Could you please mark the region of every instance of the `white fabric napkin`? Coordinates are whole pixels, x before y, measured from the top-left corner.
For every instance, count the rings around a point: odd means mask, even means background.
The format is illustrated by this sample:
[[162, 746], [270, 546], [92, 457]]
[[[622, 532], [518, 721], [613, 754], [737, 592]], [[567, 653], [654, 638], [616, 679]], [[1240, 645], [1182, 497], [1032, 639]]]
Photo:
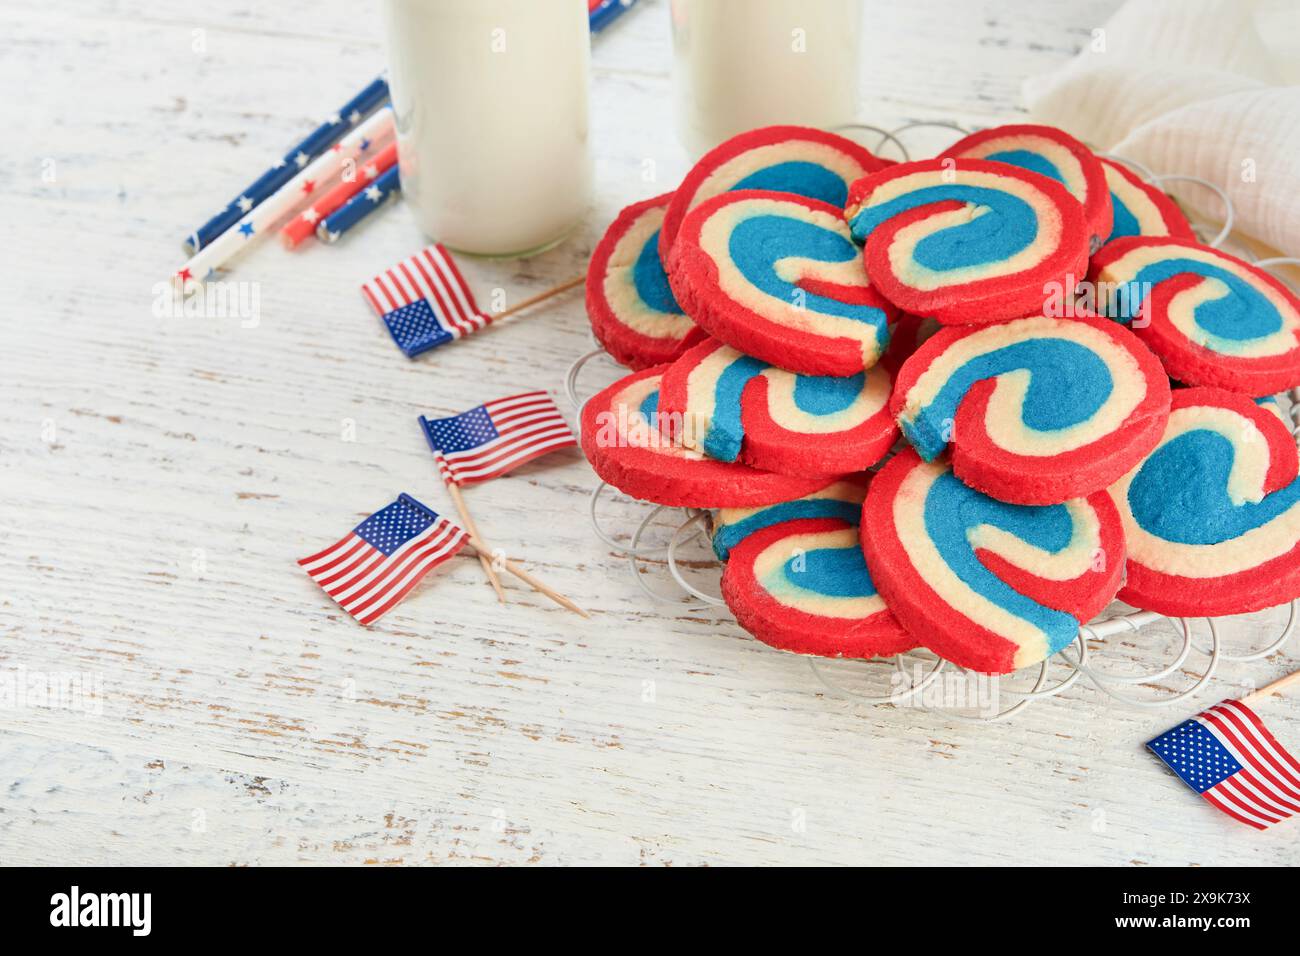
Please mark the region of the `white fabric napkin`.
[[[1093, 37], [1078, 56], [1057, 73], [1028, 79], [1022, 91], [1032, 119], [1068, 130], [1095, 149], [1135, 160], [1159, 174], [1185, 174], [1223, 186], [1236, 206], [1236, 229], [1286, 255], [1300, 256], [1300, 3], [1295, 0], [1129, 0]], [[1169, 184], [1169, 190], [1201, 216], [1212, 218], [1223, 215], [1217, 197], [1201, 187]]]

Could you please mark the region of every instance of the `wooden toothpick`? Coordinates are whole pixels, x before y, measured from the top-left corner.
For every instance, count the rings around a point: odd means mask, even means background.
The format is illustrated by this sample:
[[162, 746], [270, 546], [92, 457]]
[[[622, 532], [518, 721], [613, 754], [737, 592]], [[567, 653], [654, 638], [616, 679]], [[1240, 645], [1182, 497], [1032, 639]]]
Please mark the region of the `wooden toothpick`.
[[1296, 670], [1258, 689], [1242, 698], [1241, 702], [1248, 705], [1254, 702], [1276, 694], [1294, 684], [1300, 683], [1300, 670]]
[[584, 274], [572, 278], [523, 300], [515, 305], [492, 316], [493, 321], [508, 317], [550, 298], [558, 295], [580, 284], [584, 283], [586, 278]]
[[[457, 483], [445, 479], [445, 484], [458, 511], [465, 528], [473, 538], [481, 540], [478, 530], [465, 502]], [[477, 554], [481, 564], [491, 585], [496, 593], [499, 603], [506, 603], [505, 595], [501, 583], [494, 566], [491, 554], [476, 548]]]
[[[585, 618], [590, 618], [589, 614], [573, 601], [544, 583], [508, 558], [501, 558], [501, 565], [510, 573], [526, 583], [536, 591], [546, 596], [559, 605]], [[491, 554], [491, 549], [480, 539], [471, 532], [469, 536], [469, 542], [480, 555]]]

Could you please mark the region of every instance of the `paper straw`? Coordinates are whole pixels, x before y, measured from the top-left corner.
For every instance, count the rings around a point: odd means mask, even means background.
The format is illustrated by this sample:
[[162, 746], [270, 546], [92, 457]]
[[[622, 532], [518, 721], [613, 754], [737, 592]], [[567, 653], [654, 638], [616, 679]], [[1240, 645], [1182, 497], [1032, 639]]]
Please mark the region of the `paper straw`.
[[358, 125], [367, 116], [388, 100], [389, 92], [385, 78], [381, 76], [346, 103], [324, 123], [286, 153], [284, 157], [264, 173], [223, 209], [183, 241], [186, 252], [192, 254], [206, 247], [288, 182], [311, 161], [323, 153], [344, 134]]
[[318, 225], [381, 175], [397, 163], [397, 148], [395, 143], [391, 142], [371, 160], [358, 168], [351, 181], [341, 181], [317, 201], [286, 224], [280, 234], [284, 247], [292, 249], [314, 234]]
[[589, 21], [591, 33], [598, 32], [610, 24], [635, 2], [635, 0], [589, 0]]
[[341, 208], [318, 225], [316, 232], [318, 239], [327, 243], [334, 243], [345, 233], [383, 204], [387, 198], [400, 190], [399, 167], [393, 166], [351, 199]]
[[260, 240], [262, 236], [277, 229], [300, 201], [305, 182], [324, 182], [336, 175], [346, 161], [367, 158], [378, 140], [393, 136], [393, 117], [391, 108], [385, 106], [350, 132], [337, 144], [309, 164], [265, 201], [245, 215], [238, 223], [192, 257], [173, 277], [174, 283], [186, 292], [194, 291], [213, 273]]

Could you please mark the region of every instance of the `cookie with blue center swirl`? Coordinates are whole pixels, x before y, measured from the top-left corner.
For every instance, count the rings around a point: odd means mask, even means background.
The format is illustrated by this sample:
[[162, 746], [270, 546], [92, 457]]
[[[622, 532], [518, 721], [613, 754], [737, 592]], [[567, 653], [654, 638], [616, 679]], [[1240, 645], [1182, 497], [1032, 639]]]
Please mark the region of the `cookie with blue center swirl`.
[[731, 548], [722, 576], [721, 593], [740, 625], [762, 641], [777, 648], [810, 655], [863, 659], [896, 654], [916, 646], [916, 641], [902, 628], [879, 594], [866, 567], [856, 524], [833, 518], [802, 518], [769, 525], [748, 535]]
[[593, 251], [586, 279], [586, 307], [595, 337], [615, 360], [636, 370], [665, 363], [679, 356], [699, 334], [694, 322], [682, 310], [673, 295], [659, 255], [658, 241], [666, 207], [673, 194], [669, 193], [628, 206], [620, 212]]
[[1081, 204], [1057, 181], [1005, 163], [970, 159], [939, 158], [895, 165], [858, 181], [851, 188], [845, 212], [854, 239], [863, 245], [864, 264], [873, 286], [902, 311], [935, 318], [943, 324], [977, 324], [1041, 313], [1052, 288], [1071, 290], [1088, 265], [1089, 237]]
[[1118, 597], [1133, 606], [1176, 616], [1214, 616], [1248, 612], [1285, 603], [1300, 596], [1300, 471], [1295, 440], [1281, 418], [1266, 406], [1222, 389], [1198, 387], [1175, 390], [1168, 423], [1158, 446], [1111, 491], [1123, 517], [1128, 548], [1127, 579]]
[[754, 469], [739, 463], [716, 461], [677, 443], [665, 435], [658, 422], [658, 396], [664, 365], [628, 375], [592, 397], [584, 406], [581, 418], [581, 448], [599, 478], [634, 498], [668, 506], [712, 508], [756, 506], [786, 501], [831, 485], [833, 478], [791, 477]]
[[671, 287], [681, 305], [707, 333], [743, 353], [789, 371], [812, 375], [853, 376], [874, 365], [883, 353], [897, 311], [872, 287], [847, 227], [836, 207], [815, 200], [772, 192], [739, 190], [721, 194], [697, 206], [684, 220], [668, 262]]
[[1172, 198], [1156, 187], [1145, 182], [1134, 172], [1122, 163], [1102, 157], [1100, 159], [1110, 193], [1113, 210], [1113, 226], [1107, 241], [1128, 236], [1172, 237], [1189, 242], [1197, 242], [1196, 234], [1185, 216]]
[[720, 508], [711, 515], [711, 542], [715, 555], [724, 562], [728, 559], [730, 550], [751, 534], [773, 525], [798, 519], [817, 518], [832, 518], [855, 526], [860, 522], [861, 509], [868, 485], [870, 475], [863, 473], [845, 477], [824, 488], [799, 498], [770, 505], [742, 508]]
[[1120, 517], [1107, 492], [1048, 506], [1015, 505], [993, 499], [961, 482], [945, 461], [924, 462], [910, 449], [897, 454], [872, 480], [864, 505], [861, 535], [869, 573], [892, 613], [918, 642], [949, 661], [985, 673], [1006, 673], [1044, 660], [1074, 641], [1079, 625], [1098, 614], [1118, 592], [1124, 566], [1124, 538]]
[[827, 131], [797, 126], [769, 126], [740, 133], [706, 153], [687, 174], [668, 205], [660, 235], [660, 253], [665, 263], [686, 214], [705, 201], [730, 190], [751, 189], [779, 192], [813, 199], [842, 208], [851, 182], [885, 166], [885, 162], [852, 140]]
[[738, 461], [763, 470], [799, 476], [822, 475], [833, 476], [860, 471], [882, 459], [899, 435], [888, 406], [892, 382], [887, 370], [878, 365], [849, 377], [814, 376], [792, 373], [753, 358], [712, 339], [692, 348], [666, 370], [661, 385], [659, 407], [661, 423], [685, 446], [722, 461]]
[[1172, 238], [1128, 237], [1109, 242], [1092, 260], [1089, 275], [1097, 300], [1097, 309], [1115, 320], [1129, 324], [1148, 347], [1159, 357], [1172, 378], [1189, 385], [1214, 386], [1256, 397], [1300, 387], [1300, 299], [1275, 277], [1235, 257], [1203, 245]]
[[1083, 207], [1090, 243], [1090, 251], [1096, 251], [1111, 233], [1113, 225], [1112, 203], [1103, 168], [1098, 158], [1081, 142], [1058, 128], [1029, 124], [1012, 124], [980, 130], [965, 137], [940, 154], [940, 158], [956, 158], [994, 161], [1012, 165], [1060, 183]]
[[926, 342], [902, 365], [890, 404], [905, 437], [925, 461], [933, 460], [951, 446], [952, 467], [959, 479], [997, 499], [1020, 504], [1053, 504], [1102, 490], [1124, 475], [1155, 445], [1164, 427], [1170, 404], [1169, 382], [1157, 358], [1132, 334], [1112, 321], [1095, 317], [1058, 318], [1039, 316], [983, 326], [943, 328]]

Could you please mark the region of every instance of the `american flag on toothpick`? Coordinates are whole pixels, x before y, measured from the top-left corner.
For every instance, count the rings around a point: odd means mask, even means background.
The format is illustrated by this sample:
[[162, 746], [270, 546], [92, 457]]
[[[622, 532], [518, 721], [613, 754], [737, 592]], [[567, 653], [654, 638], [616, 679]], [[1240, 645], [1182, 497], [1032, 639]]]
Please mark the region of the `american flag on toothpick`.
[[362, 293], [384, 322], [398, 347], [409, 357], [413, 358], [424, 352], [468, 335], [488, 325], [493, 318], [480, 310], [469, 287], [451, 256], [441, 244], [434, 244], [395, 265], [363, 284]]
[[337, 543], [298, 562], [322, 589], [361, 624], [369, 626], [398, 604], [430, 570], [455, 555], [468, 541], [465, 531], [406, 494], [400, 494], [398, 499], [368, 517]]
[[1283, 747], [1245, 702], [1231, 699], [1213, 707], [1156, 738], [1146, 745], [1186, 783], [1218, 809], [1239, 821], [1261, 830], [1300, 812], [1300, 762]]
[[552, 398], [545, 391], [533, 391], [488, 402], [455, 416], [433, 419], [421, 416], [420, 421], [430, 445], [437, 456], [440, 474], [448, 484], [468, 484], [496, 477], [543, 454], [577, 444], [577, 438]]

